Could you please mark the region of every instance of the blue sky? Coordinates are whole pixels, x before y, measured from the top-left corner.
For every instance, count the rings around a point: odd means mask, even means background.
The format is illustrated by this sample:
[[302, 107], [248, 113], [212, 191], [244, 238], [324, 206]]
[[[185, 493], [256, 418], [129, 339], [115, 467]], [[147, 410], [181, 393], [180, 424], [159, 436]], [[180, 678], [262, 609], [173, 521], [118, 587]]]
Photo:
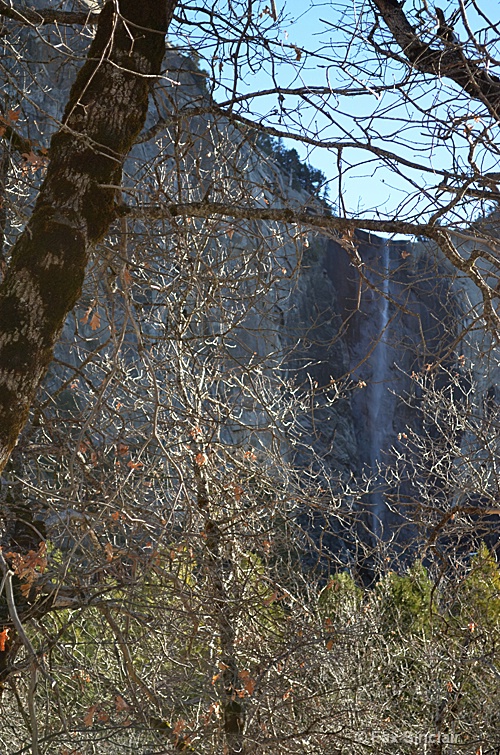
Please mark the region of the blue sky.
[[[454, 141], [453, 150], [438, 139], [433, 139], [426, 128], [422, 126], [419, 108], [434, 109], [434, 98], [437, 92], [436, 82], [432, 82], [426, 91], [415, 89], [416, 106], [402, 105], [399, 96], [387, 91], [378, 100], [374, 95], [339, 100], [336, 118], [347, 133], [352, 127], [352, 117], [364, 118], [365, 126], [370, 123], [370, 114], [376, 116], [377, 129], [387, 137], [377, 143], [390, 149], [395, 137], [400, 143], [398, 153], [411, 159], [417, 157], [420, 163], [439, 169], [455, 167], [467, 173], [470, 169], [466, 162], [469, 145], [459, 137]], [[351, 162], [362, 161], [356, 168], [347, 166], [346, 179], [342, 187], [344, 204], [349, 212], [376, 215], [385, 211], [389, 214], [403, 202], [406, 195], [429, 182], [429, 176], [418, 175], [418, 171], [407, 171], [405, 176], [399, 176], [366, 160], [366, 155], [350, 153]], [[347, 12], [347, 19], [352, 21], [366, 3], [347, 0], [343, 2], [323, 2], [312, 0], [308, 3], [300, 0], [277, 0], [278, 9], [297, 19], [295, 23], [283, 24], [283, 36], [291, 43], [323, 53], [325, 57], [344, 54], [340, 33], [323, 22], [338, 22], [344, 8]], [[334, 180], [331, 189], [332, 199], [336, 196], [337, 154], [325, 150], [313, 150], [308, 159]], [[327, 73], [334, 84], [335, 73], [324, 60], [319, 66], [311, 65], [302, 74], [304, 81], [312, 85], [324, 85]], [[481, 171], [500, 170], [496, 156], [478, 149], [474, 156]], [[452, 109], [457, 97], [449, 85], [440, 90], [441, 107], [439, 115], [446, 122], [446, 112]], [[488, 18], [498, 23], [500, 16], [499, 3], [489, 0], [479, 0], [478, 4]], [[468, 17], [475, 33], [486, 25], [474, 10], [473, 5], [466, 2]], [[457, 7], [457, 3], [438, 2], [448, 19]], [[456, 30], [459, 38], [466, 39], [466, 32], [457, 25]], [[358, 54], [362, 57], [367, 48], [361, 44]], [[325, 135], [334, 131], [325, 123]], [[303, 147], [300, 152], [305, 157], [308, 153]], [[415, 200], [413, 212], [417, 212], [418, 205]], [[362, 81], [368, 87], [370, 82], [366, 78]], [[411, 6], [411, 0], [406, 0], [406, 7]], [[420, 205], [425, 212], [425, 199]], [[490, 41], [482, 35], [481, 41]], [[442, 180], [436, 177], [436, 185]], [[406, 179], [413, 181], [413, 187]]]
[[[289, 59], [272, 70], [269, 60], [252, 61], [242, 67], [238, 92], [245, 93], [268, 89], [277, 81], [282, 87], [348, 85], [364, 91], [364, 95], [353, 97], [338, 97], [331, 95], [323, 104], [324, 113], [302, 102], [299, 111], [297, 98], [288, 95], [280, 103], [276, 95], [254, 98], [248, 108], [248, 117], [297, 133], [305, 131], [330, 140], [349, 139], [353, 136], [366, 143], [368, 136], [374, 145], [391, 150], [423, 166], [422, 171], [403, 168], [398, 174], [360, 150], [344, 151], [342, 163], [343, 182], [339, 187], [338, 151], [305, 147], [296, 142], [287, 143], [297, 148], [301, 156], [323, 171], [330, 180], [330, 199], [338, 202], [339, 190], [347, 213], [371, 217], [390, 216], [397, 212], [415, 220], [434, 210], [433, 190], [443, 178], [431, 171], [452, 168], [465, 175], [470, 174], [467, 156], [470, 145], [459, 127], [451, 139], [442, 139], [439, 133], [432, 134], [432, 116], [438, 116], [440, 131], [446, 130], [448, 114], [456, 116], [459, 101], [461, 114], [472, 119], [479, 106], [460, 96], [448, 83], [432, 79], [412, 89], [412, 101], [403, 102], [391, 84], [402, 74], [396, 66], [390, 66], [382, 73], [362, 37], [370, 28], [359, 19], [374, 17], [365, 13], [368, 0], [344, 0], [328, 2], [312, 0], [275, 0], [281, 20], [274, 39], [274, 51]], [[477, 148], [474, 158], [480, 172], [500, 170], [496, 155]], [[500, 18], [499, 4], [490, 0], [475, 0], [484, 12], [496, 21]], [[272, 24], [266, 10], [272, 0], [254, 0], [254, 13]], [[349, 50], [341, 27], [359, 23], [358, 31]], [[476, 31], [485, 25], [474, 11], [470, 0], [465, 0], [472, 28]], [[221, 68], [221, 81], [228, 87], [232, 81], [232, 68], [226, 59]], [[441, 4], [447, 19], [459, 4], [455, 1]], [[382, 95], [377, 95], [374, 86], [383, 82], [387, 88]], [[471, 120], [476, 131], [484, 128], [482, 121]], [[436, 34], [427, 15], [431, 38]], [[298, 61], [293, 46], [303, 51]], [[215, 94], [220, 101], [224, 94], [221, 88]], [[456, 26], [457, 33], [465, 38], [465, 31]], [[196, 49], [197, 41], [193, 35], [189, 41]], [[406, 0], [405, 8], [411, 7], [413, 0]], [[207, 47], [207, 55], [215, 54]], [[339, 66], [343, 59], [350, 61]]]

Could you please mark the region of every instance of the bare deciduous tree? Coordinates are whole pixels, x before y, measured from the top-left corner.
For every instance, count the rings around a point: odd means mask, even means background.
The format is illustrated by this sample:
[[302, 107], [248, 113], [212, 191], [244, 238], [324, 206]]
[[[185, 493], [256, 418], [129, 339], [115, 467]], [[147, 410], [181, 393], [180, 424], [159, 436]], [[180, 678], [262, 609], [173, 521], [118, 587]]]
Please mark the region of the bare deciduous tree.
[[[295, 753], [388, 751], [415, 752], [425, 736], [436, 754], [452, 741], [457, 752], [497, 745], [499, 573], [488, 546], [498, 512], [494, 378], [498, 272], [495, 216], [472, 224], [472, 216], [496, 203], [496, 23], [475, 33], [463, 4], [445, 13], [422, 4], [409, 19], [398, 3], [379, 0], [363, 9], [326, 7], [323, 34], [342, 34], [313, 52], [281, 37], [285, 10], [251, 3], [81, 2], [1, 3], [4, 95], [0, 124], [1, 232], [5, 243], [0, 302], [0, 391], [3, 534], [0, 657], [5, 753], [110, 752]], [[364, 390], [362, 353], [350, 364], [343, 339], [368, 299], [384, 313], [376, 336], [392, 344], [396, 314], [411, 316], [411, 287], [422, 283], [422, 259], [435, 261], [424, 274], [451, 276], [445, 293], [458, 320], [434, 354], [416, 354], [404, 399], [419, 419], [388, 455], [373, 454], [371, 470], [350, 468], [346, 414], [351, 396]], [[354, 291], [344, 323], [316, 308], [313, 323], [305, 323], [294, 294], [307, 286], [307, 271], [324, 252], [332, 238]], [[376, 205], [360, 215], [347, 212], [344, 183], [357, 171], [390, 171], [403, 198], [386, 211]], [[276, 142], [281, 136], [336, 155], [336, 211], [325, 201], [319, 176]], [[398, 271], [365, 255], [359, 230], [425, 237], [433, 243], [397, 248]], [[401, 538], [375, 527], [373, 488], [383, 482], [386, 507], [396, 510]], [[367, 564], [382, 580], [370, 591], [346, 573]], [[312, 64], [328, 65], [328, 80], [311, 86], [305, 78]], [[259, 69], [269, 71], [268, 84], [248, 90], [245, 80]], [[327, 377], [319, 369], [329, 348], [337, 365]], [[315, 442], [330, 422], [335, 428], [326, 446]], [[490, 361], [484, 380], [472, 366], [482, 359]], [[405, 576], [390, 570], [413, 562]], [[372, 383], [386, 379], [385, 373], [371, 372]]]

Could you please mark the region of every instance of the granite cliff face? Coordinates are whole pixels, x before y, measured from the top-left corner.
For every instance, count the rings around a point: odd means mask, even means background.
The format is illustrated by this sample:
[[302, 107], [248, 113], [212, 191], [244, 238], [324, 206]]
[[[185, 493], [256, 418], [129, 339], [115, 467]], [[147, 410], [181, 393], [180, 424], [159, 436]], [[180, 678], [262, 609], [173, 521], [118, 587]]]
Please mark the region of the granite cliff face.
[[[456, 362], [457, 338], [462, 325], [461, 304], [447, 268], [437, 257], [430, 245], [401, 240], [396, 241], [358, 232], [355, 243], [361, 264], [353, 264], [353, 258], [340, 243], [332, 239], [317, 239], [310, 254], [305, 254], [287, 322], [290, 332], [298, 335], [292, 357], [293, 368], [307, 375], [320, 386], [348, 381], [346, 397], [330, 404], [324, 400], [305, 420], [306, 433], [315, 449], [332, 473], [345, 480], [356, 479], [367, 528], [378, 538], [386, 541], [415, 535], [406, 520], [415, 493], [409, 479], [416, 470], [401, 467], [405, 437], [412, 433], [418, 436], [423, 433], [424, 414], [422, 385], [415, 377], [429, 372], [441, 360], [446, 368]], [[387, 473], [386, 467], [393, 468], [399, 458], [398, 474]], [[426, 470], [418, 465], [421, 476]], [[412, 466], [415, 458], [406, 460]]]
[[[109, 465], [110, 448], [125, 457], [134, 446], [138, 460], [129, 459], [131, 472], [147, 449], [155, 459], [151, 480], [159, 480], [165, 449], [185, 446], [185, 433], [198, 433], [195, 417], [207, 416], [207, 431], [227, 448], [267, 450], [287, 459], [302, 474], [319, 479], [332, 493], [332, 517], [339, 506], [352, 506], [364, 522], [364, 537], [389, 541], [405, 522], [401, 505], [415, 499], [415, 477], [400, 471], [389, 486], [383, 468], [404, 456], [402, 439], [412, 433], [423, 436], [427, 433], [421, 381], [413, 379], [438, 363], [444, 369], [441, 387], [459, 356], [472, 364], [474, 346], [462, 346], [459, 335], [473, 290], [464, 292], [463, 281], [455, 280], [429, 244], [386, 239], [360, 232], [351, 240], [322, 237], [305, 229], [272, 223], [207, 219], [181, 223], [141, 216], [141, 205], [163, 200], [196, 201], [208, 195], [215, 201], [278, 207], [309, 207], [312, 213], [324, 210], [315, 199], [290, 188], [290, 177], [281, 173], [272, 158], [255, 149], [251, 136], [212, 111], [195, 65], [172, 49], [165, 60], [168, 77], [157, 86], [144, 133], [127, 161], [124, 180], [126, 201], [137, 208], [136, 221], [113, 229], [105, 245], [95, 255], [78, 308], [68, 319], [33, 422], [21, 446], [39, 491], [60, 477], [68, 488], [64, 496], [92, 497], [100, 488], [91, 465]], [[71, 84], [64, 58], [55, 53], [50, 34], [26, 29], [21, 32], [26, 51], [40, 63], [33, 73], [33, 96], [22, 104], [27, 127], [44, 144], [59, 118]], [[173, 495], [168, 483], [147, 482], [152, 507], [161, 495]], [[493, 382], [489, 366], [480, 379], [484, 395]], [[292, 431], [288, 414], [291, 394], [297, 398]], [[41, 451], [48, 460], [45, 472], [35, 461]], [[339, 548], [335, 524], [328, 547]], [[206, 112], [190, 116], [191, 105], [206, 107]], [[57, 471], [56, 457], [63, 460], [64, 472]], [[271, 406], [276, 430], [269, 430]], [[83, 52], [88, 41], [82, 36], [78, 43]], [[94, 494], [84, 490], [91, 477]], [[25, 192], [28, 212], [32, 191]]]

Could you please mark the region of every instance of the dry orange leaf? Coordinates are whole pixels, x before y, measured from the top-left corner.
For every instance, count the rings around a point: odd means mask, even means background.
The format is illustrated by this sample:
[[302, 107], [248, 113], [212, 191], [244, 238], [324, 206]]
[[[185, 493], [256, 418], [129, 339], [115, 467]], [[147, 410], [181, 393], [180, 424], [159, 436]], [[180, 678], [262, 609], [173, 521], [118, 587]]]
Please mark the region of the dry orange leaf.
[[133, 280], [133, 276], [131, 275], [130, 271], [126, 266], [123, 271], [122, 276], [123, 282], [126, 287], [128, 287], [132, 284]]
[[139, 469], [144, 466], [142, 462], [139, 461], [135, 462], [131, 460], [127, 463], [127, 467], [128, 467], [135, 470], [138, 469]]
[[23, 168], [23, 172], [27, 173], [28, 165], [33, 173], [40, 168], [44, 167], [47, 163], [47, 158], [43, 156], [37, 155], [31, 148], [30, 152], [21, 153], [25, 162]]
[[95, 312], [92, 317], [90, 321], [90, 326], [92, 330], [97, 330], [100, 326], [100, 317], [98, 313], [99, 312]]
[[264, 600], [264, 605], [269, 605], [276, 601], [278, 598], [278, 594], [279, 593], [275, 592], [273, 594]]
[[244, 686], [246, 691], [248, 695], [252, 695], [254, 691], [256, 684], [254, 680], [250, 678], [245, 682]]
[[115, 708], [116, 712], [121, 712], [129, 710], [129, 706], [122, 696], [118, 695], [116, 695], [115, 700]]
[[249, 696], [252, 694], [255, 688], [255, 680], [251, 678], [250, 672], [247, 670], [243, 670], [239, 672], [239, 676], [243, 683], [244, 688]]
[[269, 554], [271, 549], [272, 541], [268, 539], [264, 539], [262, 543], [264, 551], [267, 554]]
[[8, 639], [9, 635], [9, 630], [10, 629], [6, 628], [0, 632], [0, 650], [1, 652], [5, 652], [6, 647], [6, 643]]
[[33, 583], [32, 579], [25, 582], [20, 586], [21, 594], [22, 594], [24, 598], [28, 599], [31, 589]]
[[94, 706], [90, 706], [88, 710], [83, 719], [84, 725], [88, 727], [92, 727], [94, 719], [94, 715], [97, 709], [97, 705], [92, 705]]
[[123, 456], [127, 454], [129, 450], [129, 446], [123, 442], [119, 442], [117, 446], [117, 453], [121, 456]]
[[27, 594], [36, 576], [36, 572], [43, 573], [47, 565], [46, 550], [46, 543], [41, 541], [38, 551], [31, 550], [25, 555], [13, 552], [9, 552], [4, 555], [12, 559], [12, 567], [19, 579], [27, 581], [27, 585], [22, 585], [23, 594]]

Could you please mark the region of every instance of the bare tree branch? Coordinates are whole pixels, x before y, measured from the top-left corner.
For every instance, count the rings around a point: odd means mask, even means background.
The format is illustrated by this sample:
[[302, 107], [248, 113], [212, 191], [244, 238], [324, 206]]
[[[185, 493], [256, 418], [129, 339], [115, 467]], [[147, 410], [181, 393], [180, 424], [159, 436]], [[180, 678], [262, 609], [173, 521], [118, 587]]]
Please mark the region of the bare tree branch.
[[485, 280], [475, 265], [477, 254], [465, 259], [456, 249], [452, 241], [450, 233], [441, 227], [428, 223], [417, 224], [404, 221], [337, 217], [306, 212], [287, 207], [280, 209], [261, 207], [231, 206], [220, 203], [202, 201], [183, 204], [174, 204], [150, 207], [130, 208], [122, 205], [118, 210], [120, 214], [153, 219], [181, 217], [192, 217], [207, 218], [214, 216], [229, 217], [246, 220], [263, 220], [308, 226], [317, 229], [334, 231], [341, 235], [348, 235], [344, 242], [348, 244], [356, 264], [361, 264], [356, 248], [355, 230], [426, 236], [436, 242], [444, 255], [455, 268], [470, 277], [480, 290], [483, 300], [485, 321], [494, 332], [500, 332], [500, 317], [495, 309], [494, 302], [498, 295]]
[[409, 22], [400, 4], [394, 0], [372, 0], [409, 63], [417, 70], [441, 78], [449, 78], [474, 99], [482, 101], [494, 118], [498, 118], [500, 102], [500, 78], [484, 69], [476, 62], [467, 58], [461, 45], [457, 43], [447, 43], [444, 49], [435, 49], [421, 40], [417, 32]]

